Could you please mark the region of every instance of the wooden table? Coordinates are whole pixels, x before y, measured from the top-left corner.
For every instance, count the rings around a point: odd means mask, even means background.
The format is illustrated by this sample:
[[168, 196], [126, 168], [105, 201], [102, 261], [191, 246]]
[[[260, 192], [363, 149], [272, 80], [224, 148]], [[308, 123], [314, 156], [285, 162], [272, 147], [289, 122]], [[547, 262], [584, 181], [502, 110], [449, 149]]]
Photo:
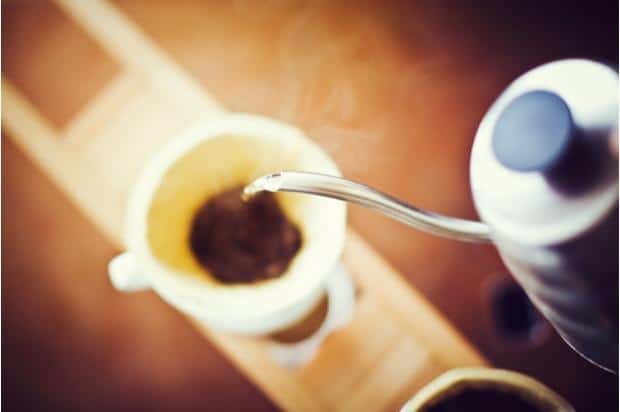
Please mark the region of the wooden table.
[[[126, 161], [146, 148], [126, 140], [110, 126], [103, 133], [97, 120], [115, 116], [120, 130], [132, 130], [127, 118], [145, 116], [166, 119], [169, 123], [161, 130], [153, 130], [147, 150], [155, 150], [158, 144], [214, 108], [203, 100], [207, 89], [228, 109], [265, 114], [300, 126], [338, 161], [347, 176], [370, 183], [416, 204], [453, 215], [474, 218], [467, 181], [467, 159], [474, 128], [491, 101], [510, 79], [529, 67], [556, 58], [578, 55], [612, 58], [608, 41], [617, 31], [605, 2], [592, 2], [585, 11], [564, 3], [551, 13], [541, 13], [540, 3], [520, 3], [518, 9], [505, 10], [491, 2], [472, 9], [459, 2], [448, 8], [438, 4], [382, 3], [277, 6], [255, 7], [252, 2], [212, 3], [186, 1], [174, 3], [125, 0], [115, 3], [150, 36], [142, 39], [172, 56], [166, 59], [177, 72], [180, 66], [193, 75], [192, 85], [178, 88], [163, 101], [159, 89], [143, 84], [150, 69], [139, 62], [153, 62], [153, 56], [124, 54], [113, 46], [93, 47], [93, 31], [102, 30], [97, 20], [80, 29], [69, 16], [44, 2], [3, 2], [3, 73], [26, 100], [26, 112], [41, 113], [28, 139], [45, 136], [55, 139], [21, 140], [5, 121], [4, 127], [37, 164], [46, 164], [45, 171], [109, 238], [117, 241], [123, 201], [130, 178], [141, 166]], [[364, 210], [351, 208], [351, 225], [454, 322], [496, 364], [530, 373], [561, 392], [580, 409], [591, 399], [613, 399], [616, 380], [590, 368], [554, 337], [542, 346], [514, 349], [494, 335], [481, 284], [506, 273], [492, 248], [460, 244], [419, 233]], [[190, 90], [199, 90], [200, 97], [169, 118], [167, 111], [182, 99], [194, 99]], [[24, 222], [22, 227], [37, 231], [41, 222]], [[153, 76], [164, 85], [168, 68]], [[117, 159], [119, 151], [106, 145], [125, 147], [124, 158]], [[120, 40], [126, 33], [117, 30], [106, 34]], [[51, 159], [62, 159], [67, 168], [58, 166]], [[91, 179], [101, 179], [101, 185], [90, 187]], [[107, 133], [114, 143], [101, 137]], [[92, 161], [101, 155], [105, 161]]]

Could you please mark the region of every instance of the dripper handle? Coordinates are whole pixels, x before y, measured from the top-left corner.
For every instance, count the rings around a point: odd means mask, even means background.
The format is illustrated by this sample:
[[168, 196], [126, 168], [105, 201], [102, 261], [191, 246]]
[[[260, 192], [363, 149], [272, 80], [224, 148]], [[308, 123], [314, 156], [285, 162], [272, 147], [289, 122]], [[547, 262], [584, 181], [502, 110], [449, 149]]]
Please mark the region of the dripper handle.
[[463, 241], [484, 243], [491, 241], [489, 228], [485, 223], [450, 217], [434, 213], [418, 208], [380, 191], [353, 181], [334, 176], [316, 173], [291, 171], [284, 171], [258, 178], [244, 189], [244, 196], [249, 196], [260, 191], [283, 192], [295, 192], [321, 196], [349, 202], [373, 209], [410, 226], [414, 227], [432, 234]]
[[112, 284], [118, 291], [130, 292], [146, 290], [150, 289], [150, 283], [138, 267], [133, 256], [128, 252], [126, 252], [113, 258], [110, 262], [108, 266], [109, 277]]

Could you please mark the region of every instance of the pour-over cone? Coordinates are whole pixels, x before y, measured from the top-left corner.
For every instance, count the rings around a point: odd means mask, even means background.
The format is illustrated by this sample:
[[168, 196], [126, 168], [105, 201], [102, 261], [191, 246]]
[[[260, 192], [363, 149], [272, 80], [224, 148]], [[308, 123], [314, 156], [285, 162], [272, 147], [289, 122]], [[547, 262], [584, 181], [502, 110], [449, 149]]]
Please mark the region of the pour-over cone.
[[317, 302], [324, 290], [328, 275], [340, 256], [344, 242], [346, 219], [345, 205], [340, 202], [292, 194], [277, 194], [277, 199], [287, 217], [299, 228], [302, 238], [301, 247], [290, 263], [287, 270], [280, 277], [255, 283], [230, 285], [219, 282], [193, 255], [189, 243], [192, 220], [197, 210], [214, 195], [231, 188], [245, 185], [259, 176], [280, 170], [304, 170], [339, 175], [339, 170], [327, 154], [295, 128], [261, 117], [237, 114], [210, 121], [171, 143], [149, 162], [141, 175], [128, 205], [127, 238], [128, 247], [156, 291], [172, 305], [191, 315], [202, 319], [215, 328], [244, 333], [267, 333], [287, 326], [305, 315]]

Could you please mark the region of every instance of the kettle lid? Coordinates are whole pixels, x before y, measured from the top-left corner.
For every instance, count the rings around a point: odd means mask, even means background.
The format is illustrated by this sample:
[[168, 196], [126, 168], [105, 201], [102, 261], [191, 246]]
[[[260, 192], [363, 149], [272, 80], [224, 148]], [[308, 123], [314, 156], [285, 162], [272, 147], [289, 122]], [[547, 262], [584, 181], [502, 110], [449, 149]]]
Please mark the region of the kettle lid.
[[486, 222], [496, 234], [522, 243], [535, 245], [555, 243], [578, 235], [600, 219], [618, 202], [617, 160], [612, 159], [608, 146], [610, 133], [618, 128], [618, 73], [608, 66], [587, 60], [572, 59], [550, 63], [531, 70], [514, 81], [495, 102], [482, 120], [475, 138], [470, 161], [470, 177], [474, 202], [482, 220]]

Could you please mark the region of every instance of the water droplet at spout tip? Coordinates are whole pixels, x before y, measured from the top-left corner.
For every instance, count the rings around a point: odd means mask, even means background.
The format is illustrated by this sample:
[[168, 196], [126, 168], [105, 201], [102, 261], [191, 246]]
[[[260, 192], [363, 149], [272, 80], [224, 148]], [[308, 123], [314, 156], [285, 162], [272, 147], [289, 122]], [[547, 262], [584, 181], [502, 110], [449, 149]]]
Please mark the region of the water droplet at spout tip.
[[260, 192], [265, 191], [275, 192], [279, 190], [280, 185], [279, 181], [281, 177], [281, 173], [273, 173], [275, 174], [266, 175], [258, 178], [249, 184], [245, 186], [241, 195], [242, 200], [245, 202], [249, 201], [253, 196]]
[[255, 194], [248, 190], [248, 187], [245, 187], [241, 195], [241, 200], [244, 202], [248, 202], [253, 196]]

